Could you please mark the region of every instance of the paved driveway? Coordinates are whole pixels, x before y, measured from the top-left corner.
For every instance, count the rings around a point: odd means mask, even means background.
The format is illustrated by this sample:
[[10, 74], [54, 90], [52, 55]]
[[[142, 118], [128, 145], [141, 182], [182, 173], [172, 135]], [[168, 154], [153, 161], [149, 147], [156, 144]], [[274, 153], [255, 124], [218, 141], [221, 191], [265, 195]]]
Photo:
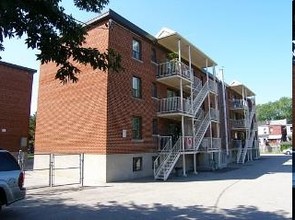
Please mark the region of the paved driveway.
[[156, 181], [148, 179], [131, 182], [110, 183], [95, 187], [58, 187], [29, 190], [27, 199], [14, 204], [9, 207], [5, 207], [0, 215], [1, 220], [21, 220], [74, 219], [134, 219], [138, 220], [149, 219], [241, 219], [247, 220], [252, 219], [291, 219], [292, 189], [291, 184], [292, 176], [291, 157], [282, 155], [264, 155], [258, 160], [247, 163], [243, 166], [238, 165], [215, 172], [201, 172], [197, 175], [192, 174], [187, 177], [178, 177], [166, 182]]

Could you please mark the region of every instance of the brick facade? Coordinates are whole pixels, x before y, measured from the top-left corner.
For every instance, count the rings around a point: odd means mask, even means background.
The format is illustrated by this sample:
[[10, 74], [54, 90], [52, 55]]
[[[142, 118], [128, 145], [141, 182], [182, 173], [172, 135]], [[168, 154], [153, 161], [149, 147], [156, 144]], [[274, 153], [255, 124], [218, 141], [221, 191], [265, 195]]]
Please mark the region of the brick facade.
[[[50, 63], [41, 66], [39, 86], [38, 109], [37, 121], [35, 139], [35, 147], [36, 153], [47, 152], [70, 153], [97, 153], [106, 154], [107, 118], [107, 95], [108, 73], [98, 70], [93, 70], [90, 66], [77, 65], [81, 72], [78, 83], [71, 83], [63, 84], [54, 78], [57, 69], [55, 63]], [[108, 46], [108, 30], [104, 30], [104, 24], [100, 24], [94, 29], [88, 31], [87, 46], [94, 46], [103, 52]]]
[[[219, 152], [213, 151], [198, 155], [198, 159], [208, 167], [210, 158], [222, 158], [216, 155], [225, 149], [224, 143], [225, 133], [220, 132], [224, 126], [224, 121], [220, 123], [218, 117], [210, 116], [210, 107], [215, 114], [223, 105], [223, 99], [219, 96], [219, 92], [214, 90], [214, 85], [221, 87], [221, 82], [211, 73], [206, 73], [204, 65], [209, 59], [211, 67], [215, 67], [215, 63], [206, 55], [194, 48], [195, 60], [192, 64], [192, 70], [189, 80], [186, 75], [174, 77], [175, 83], [164, 83], [157, 78], [158, 66], [167, 61], [167, 56], [171, 51], [166, 48], [155, 38], [114, 12], [110, 11], [89, 22], [86, 46], [94, 47], [101, 51], [112, 48], [122, 56], [122, 65], [124, 69], [120, 72], [92, 70], [89, 66], [77, 65], [81, 71], [78, 83], [61, 84], [54, 77], [57, 69], [54, 63], [41, 65], [37, 122], [35, 138], [35, 150], [36, 154], [45, 153], [84, 153], [89, 157], [86, 163], [88, 181], [109, 181], [135, 178], [152, 175], [153, 160], [157, 153], [158, 142], [160, 138], [168, 135], [176, 138], [172, 144], [179, 140], [186, 140], [180, 138], [181, 132], [188, 137], [193, 137], [194, 127], [201, 126], [200, 120], [193, 125], [196, 112], [207, 115], [209, 127], [204, 130], [204, 137], [213, 139], [222, 139], [223, 146], [220, 146]], [[183, 105], [190, 105], [190, 112], [186, 115], [160, 116], [159, 108], [161, 99], [169, 100], [180, 102], [184, 111]], [[192, 99], [196, 100], [197, 95], [193, 93], [193, 82], [200, 82], [199, 86], [207, 92], [196, 111], [193, 105]], [[141, 119], [141, 138], [133, 139], [132, 122], [133, 117]], [[140, 97], [134, 98], [133, 93], [133, 76], [140, 81], [141, 93]], [[142, 158], [142, 172], [133, 172], [133, 160], [138, 157]], [[139, 42], [141, 54], [139, 59], [133, 58], [133, 40]], [[178, 63], [174, 68], [178, 68], [184, 71], [189, 62], [182, 58], [182, 64]], [[228, 93], [226, 98], [246, 98], [233, 91]], [[98, 179], [92, 180], [92, 172], [97, 169], [92, 164], [96, 164], [99, 169]], [[193, 152], [189, 152], [187, 159], [189, 166], [193, 166]], [[176, 94], [168, 98], [168, 89]], [[152, 57], [156, 51], [156, 63]], [[231, 113], [227, 112], [227, 123]], [[157, 92], [153, 94], [155, 87]], [[180, 87], [186, 87], [180, 91]], [[169, 71], [173, 68], [168, 66]], [[185, 50], [189, 47], [184, 46]]]
[[8, 150], [12, 152], [18, 152], [19, 149], [26, 150], [23, 146], [21, 149], [21, 139], [23, 138], [25, 142], [28, 137], [29, 127], [29, 122], [30, 110], [33, 73], [36, 72], [35, 70], [3, 62], [0, 62], [0, 130], [0, 148]]

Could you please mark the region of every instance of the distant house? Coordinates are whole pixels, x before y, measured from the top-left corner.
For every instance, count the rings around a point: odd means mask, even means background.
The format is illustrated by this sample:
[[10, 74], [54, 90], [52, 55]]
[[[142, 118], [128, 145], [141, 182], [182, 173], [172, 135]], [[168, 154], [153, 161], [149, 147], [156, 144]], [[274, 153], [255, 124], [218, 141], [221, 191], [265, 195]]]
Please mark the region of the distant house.
[[262, 151], [264, 151], [266, 146], [267, 145], [272, 147], [276, 147], [279, 146], [282, 141], [290, 141], [292, 137], [292, 126], [291, 124], [287, 124], [287, 120], [285, 119], [281, 119], [283, 120], [275, 120], [267, 121], [258, 125], [258, 130], [259, 144]]
[[29, 121], [33, 75], [36, 71], [36, 70], [13, 64], [5, 62], [0, 61], [0, 130], [0, 148], [8, 150], [13, 153], [17, 153], [20, 149], [25, 150], [27, 145], [28, 136], [29, 128]]

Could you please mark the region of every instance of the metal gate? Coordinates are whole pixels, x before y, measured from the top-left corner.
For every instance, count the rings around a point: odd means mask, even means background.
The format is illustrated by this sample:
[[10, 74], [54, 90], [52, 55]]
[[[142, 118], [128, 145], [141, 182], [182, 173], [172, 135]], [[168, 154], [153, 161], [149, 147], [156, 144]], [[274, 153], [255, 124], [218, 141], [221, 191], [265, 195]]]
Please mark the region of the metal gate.
[[69, 185], [79, 184], [83, 186], [83, 172], [84, 154], [35, 154], [35, 158], [38, 157], [38, 160], [34, 159], [34, 169], [25, 172], [26, 175], [25, 180], [25, 186], [28, 188], [34, 188], [49, 187]]

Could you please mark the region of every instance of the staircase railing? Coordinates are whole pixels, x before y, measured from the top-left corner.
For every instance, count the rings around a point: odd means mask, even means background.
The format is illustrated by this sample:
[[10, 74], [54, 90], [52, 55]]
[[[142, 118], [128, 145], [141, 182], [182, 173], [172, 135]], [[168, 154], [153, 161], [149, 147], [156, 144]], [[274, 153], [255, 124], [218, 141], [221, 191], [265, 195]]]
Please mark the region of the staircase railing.
[[[180, 137], [174, 145], [171, 150], [169, 150], [165, 148], [160, 152], [159, 156], [155, 159], [154, 164], [154, 175], [155, 179], [164, 179], [162, 180], [166, 181], [170, 174], [180, 155], [180, 153], [182, 145], [182, 137]], [[159, 158], [163, 157], [162, 158], [162, 159]]]
[[206, 132], [209, 126], [210, 122], [210, 117], [208, 112], [202, 121], [200, 125], [200, 127], [199, 125], [197, 130], [196, 128], [196, 132], [195, 134], [193, 144], [194, 142], [194, 147], [195, 151], [198, 151], [199, 147]]
[[249, 148], [252, 148], [254, 139], [255, 137], [255, 129], [251, 130], [251, 126], [253, 121], [253, 119], [255, 112], [255, 107], [253, 106], [249, 115], [248, 121], [249, 120], [247, 124], [248, 124], [248, 128], [250, 133], [250, 136], [247, 140], [246, 138], [246, 142], [244, 146], [245, 147], [240, 148], [238, 151], [237, 159], [237, 163], [242, 163], [242, 165], [245, 161], [247, 153]]
[[241, 152], [241, 159], [240, 157], [239, 163], [244, 163], [245, 161], [246, 156], [249, 148], [251, 149], [253, 145], [255, 134], [255, 132], [251, 132], [251, 136], [249, 140], [247, 140], [244, 148]]
[[205, 99], [209, 92], [208, 86], [208, 82], [206, 82], [203, 86], [202, 88], [196, 96], [193, 101], [192, 110], [193, 115], [195, 115], [199, 109], [201, 105]]

